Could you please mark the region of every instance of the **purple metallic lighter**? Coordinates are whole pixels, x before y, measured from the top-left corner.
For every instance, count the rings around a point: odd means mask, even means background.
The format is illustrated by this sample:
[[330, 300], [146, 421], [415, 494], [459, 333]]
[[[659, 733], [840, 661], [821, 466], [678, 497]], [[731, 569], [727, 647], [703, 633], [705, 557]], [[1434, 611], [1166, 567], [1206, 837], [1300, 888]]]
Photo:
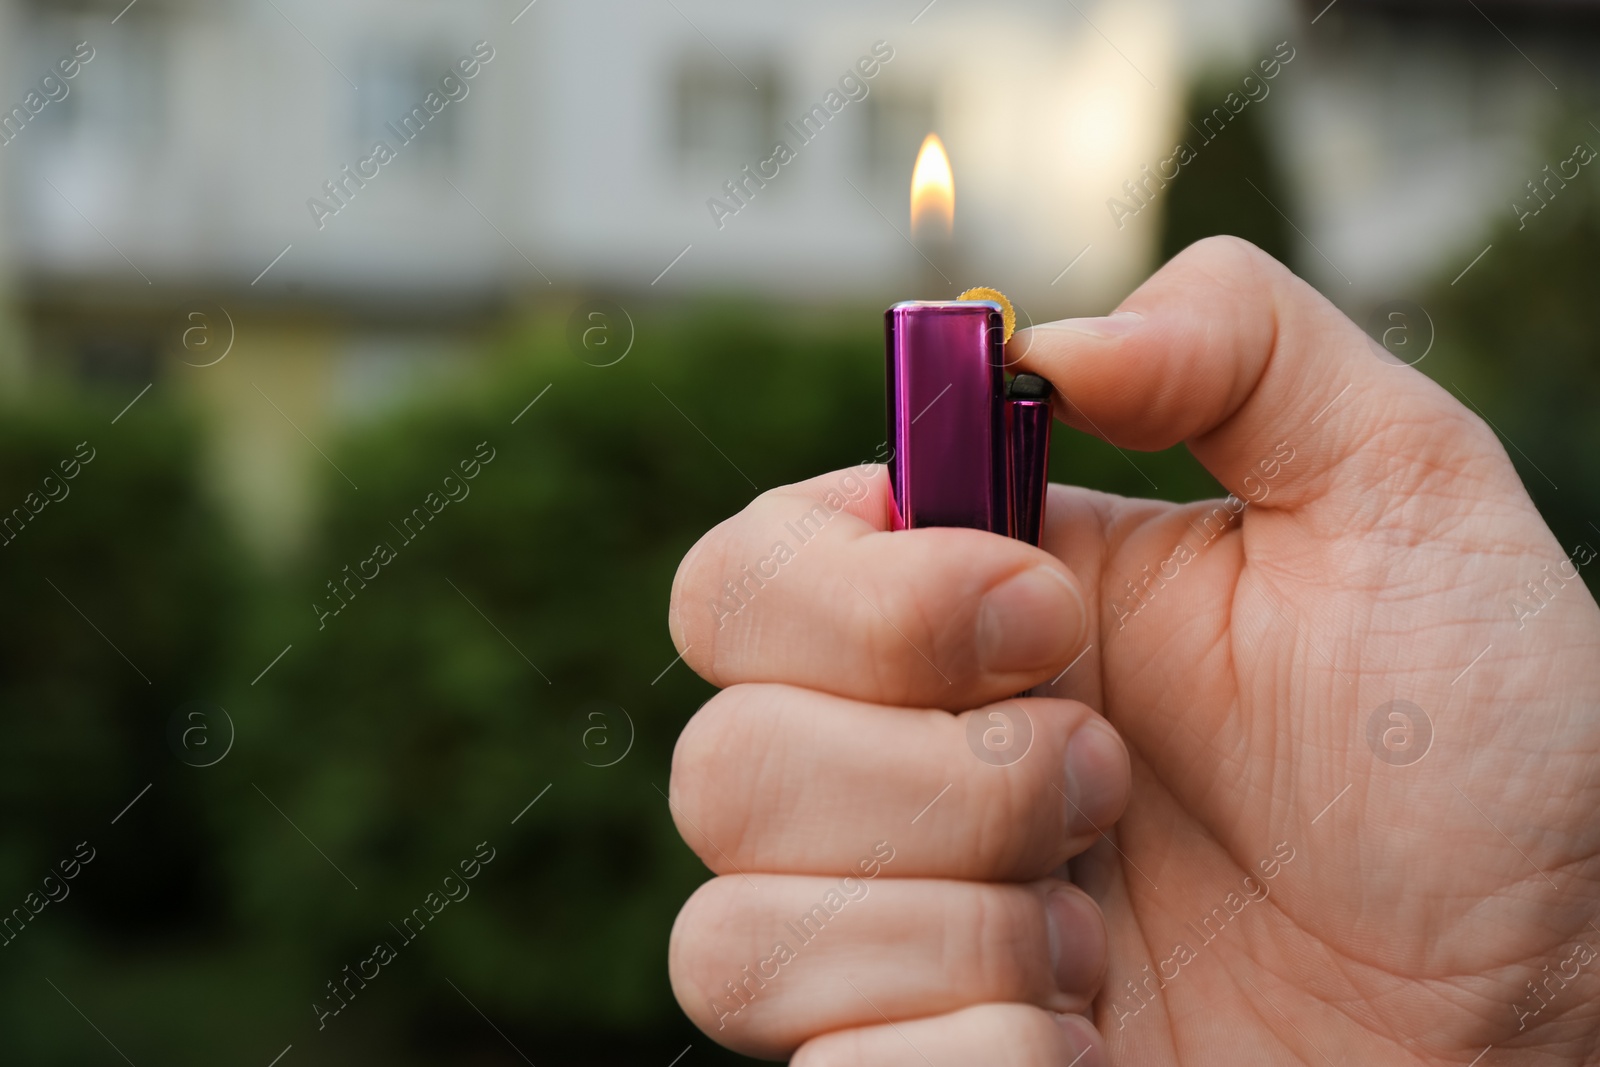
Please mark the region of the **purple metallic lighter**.
[[1042, 529], [1051, 416], [1049, 383], [1034, 375], [1019, 375], [1007, 386], [1004, 373], [1004, 328], [1000, 305], [989, 300], [897, 303], [886, 312], [887, 383], [891, 481], [896, 529], [936, 526], [970, 527], [1014, 537], [1038, 545]]

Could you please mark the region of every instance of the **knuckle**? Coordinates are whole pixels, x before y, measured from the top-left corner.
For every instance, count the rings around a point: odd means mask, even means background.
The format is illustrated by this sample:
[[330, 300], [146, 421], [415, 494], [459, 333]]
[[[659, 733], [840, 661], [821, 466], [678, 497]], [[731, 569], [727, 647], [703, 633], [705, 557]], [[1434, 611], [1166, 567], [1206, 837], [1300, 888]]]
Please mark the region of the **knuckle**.
[[1193, 269], [1213, 283], [1235, 292], [1246, 292], [1262, 284], [1272, 291], [1277, 291], [1280, 283], [1294, 276], [1279, 261], [1257, 246], [1242, 238], [1230, 235], [1216, 235], [1201, 239], [1180, 252], [1173, 262], [1186, 269]]
[[838, 595], [851, 607], [845, 615], [846, 631], [853, 636], [846, 646], [853, 651], [850, 669], [867, 675], [865, 684], [844, 686], [850, 690], [869, 693], [894, 694], [907, 692], [912, 685], [913, 667], [906, 660], [907, 655], [916, 656], [907, 642], [914, 643], [916, 626], [908, 610], [905, 590], [871, 581], [863, 589], [860, 582], [851, 581], [843, 586]]
[[772, 716], [748, 713], [751, 702], [771, 698], [767, 687], [743, 683], [718, 692], [693, 716], [680, 735], [673, 752], [670, 790], [681, 835], [712, 869], [721, 872], [733, 857], [746, 856], [746, 842], [751, 839], [753, 814], [758, 808], [751, 802], [752, 784], [761, 772], [772, 750]]
[[672, 586], [670, 617], [686, 663], [706, 680], [719, 687], [741, 679], [752, 656], [752, 639], [760, 636], [760, 627], [752, 625], [748, 610], [765, 582], [750, 569], [761, 553], [751, 550], [759, 540], [755, 528], [761, 522], [758, 510], [769, 500], [770, 492], [738, 514], [723, 521], [702, 536], [680, 564]]
[[[767, 600], [762, 592], [775, 577], [773, 546], [789, 537], [779, 519], [808, 503], [828, 517], [833, 512], [793, 487], [782, 487], [764, 492], [739, 513], [723, 521], [702, 536], [680, 564], [673, 583], [669, 618], [689, 666], [717, 686], [748, 679], [752, 666], [770, 659], [774, 649], [769, 630], [748, 609]], [[823, 527], [813, 537], [838, 536], [832, 527]], [[793, 549], [775, 558], [778, 565], [795, 554]]]
[[[1063, 767], [1071, 723], [1057, 715], [1026, 712], [1032, 734], [1029, 751], [1014, 763], [996, 766], [978, 761], [979, 766], [966, 768], [968, 776], [976, 776], [977, 787], [971, 807], [974, 840], [972, 846], [978, 868], [991, 878], [1026, 880], [1041, 877], [1071, 856], [1065, 802], [1057, 788], [1058, 768]], [[985, 714], [985, 708], [961, 716], [961, 730], [970, 744], [966, 716]]]
[[1068, 842], [1061, 800], [1044, 772], [1047, 756], [1036, 752], [1033, 759], [1026, 758], [1000, 775], [989, 815], [990, 823], [983, 828], [994, 852], [991, 869], [1002, 871], [1007, 878], [1038, 878], [1066, 861]]
[[700, 675], [715, 684], [714, 669], [721, 620], [715, 610], [720, 581], [718, 577], [725, 554], [725, 528], [731, 520], [726, 520], [702, 536], [681, 561], [675, 575], [670, 596], [669, 621], [685, 661]]
[[709, 994], [715, 991], [718, 963], [725, 954], [722, 950], [720, 935], [726, 927], [728, 915], [741, 906], [726, 877], [719, 877], [706, 882], [691, 895], [680, 910], [670, 935], [668, 957], [669, 975], [675, 994], [686, 1012], [699, 1023]]
[[[1026, 757], [1017, 763], [998, 767], [982, 764], [969, 772], [977, 775], [978, 787], [970, 809], [977, 863], [980, 870], [1002, 877], [1016, 874], [1025, 863], [1030, 850], [1030, 821], [1032, 816], [1027, 795], [1032, 792], [1026, 784], [1034, 778], [1024, 766], [1031, 761]], [[961, 716], [986, 714], [981, 710]]]
[[[980, 674], [977, 663], [976, 630], [977, 597], [966, 597], [952, 602], [947, 591], [917, 589], [917, 621], [928, 638], [931, 656], [940, 671], [959, 686], [973, 683]], [[945, 682], [930, 670], [927, 674], [936, 681]]]
[[851, 625], [858, 637], [853, 645], [860, 650], [858, 664], [872, 678], [869, 693], [893, 698], [962, 703], [975, 672], [973, 605], [951, 598], [949, 588], [941, 584], [885, 580], [881, 574], [869, 584], [861, 583], [860, 594], [846, 586], [844, 591], [855, 603]]
[[1041, 909], [1035, 894], [1022, 886], [981, 885], [972, 887], [967, 899], [945, 913], [945, 938], [950, 957], [970, 961], [964, 970], [972, 976], [974, 987], [997, 999], [1033, 996], [1043, 992], [1037, 959], [1045, 939]]

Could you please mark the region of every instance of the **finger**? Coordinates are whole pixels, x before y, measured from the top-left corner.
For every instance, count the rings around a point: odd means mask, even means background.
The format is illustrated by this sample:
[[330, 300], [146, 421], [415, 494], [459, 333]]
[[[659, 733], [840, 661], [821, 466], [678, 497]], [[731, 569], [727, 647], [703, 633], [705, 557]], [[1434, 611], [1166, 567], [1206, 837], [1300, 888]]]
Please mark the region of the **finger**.
[[948, 1013], [979, 1003], [1015, 1002], [1065, 1013], [1086, 1010], [1104, 975], [1107, 957], [1103, 922], [1097, 905], [1072, 884], [1048, 879], [1021, 886], [946, 881], [735, 875], [712, 879], [692, 896], [675, 922], [669, 949], [669, 968], [675, 995], [694, 1023], [721, 1043], [746, 1054], [782, 1057], [820, 1033]]
[[[1364, 488], [1395, 471], [1397, 460], [1414, 459], [1437, 472], [1430, 460], [1471, 447], [1480, 455], [1503, 455], [1492, 435], [1447, 393], [1422, 375], [1375, 356], [1376, 344], [1322, 296], [1262, 251], [1234, 237], [1203, 240], [1180, 253], [1105, 318], [1064, 320], [1021, 332], [1009, 344], [1020, 367], [1049, 378], [1058, 388], [1057, 412], [1066, 422], [1121, 446], [1151, 451], [1184, 442], [1234, 496], [1267, 507], [1293, 508], [1337, 489]], [[1375, 462], [1348, 464], [1357, 454]]]
[[1059, 673], [1081, 648], [1088, 622], [1079, 581], [1057, 558], [1019, 541], [975, 530], [938, 528], [888, 532], [888, 485], [882, 467], [852, 468], [767, 494], [707, 534], [682, 562], [674, 584], [670, 621], [674, 638], [692, 668], [718, 686], [750, 681], [788, 682], [874, 702], [966, 709], [1022, 691]]
[[1080, 703], [1046, 699], [1016, 699], [957, 716], [866, 704], [788, 686], [743, 685], [723, 691], [699, 711], [682, 731], [674, 754], [670, 793], [672, 812], [685, 841], [718, 873], [757, 872], [1019, 881], [1040, 878], [1085, 848], [1120, 815], [1128, 799], [1130, 776], [1128, 753], [1111, 726]]
[[1059, 1014], [1019, 1004], [990, 1004], [971, 1007], [946, 1015], [825, 1034], [803, 1045], [790, 1062], [792, 1067], [969, 1067], [973, 1064], [1003, 1064], [1012, 1067], [1105, 1067], [1105, 1045], [1094, 1027], [1082, 1016]]

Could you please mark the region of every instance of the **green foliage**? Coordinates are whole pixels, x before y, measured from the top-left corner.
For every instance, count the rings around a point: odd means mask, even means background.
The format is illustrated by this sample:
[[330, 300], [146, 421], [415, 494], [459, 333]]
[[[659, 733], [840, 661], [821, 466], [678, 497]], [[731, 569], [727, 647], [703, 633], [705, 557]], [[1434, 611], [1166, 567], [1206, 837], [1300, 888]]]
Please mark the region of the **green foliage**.
[[[666, 986], [666, 938], [679, 905], [708, 874], [677, 837], [664, 797], [676, 733], [712, 690], [679, 663], [664, 622], [670, 584], [679, 559], [705, 530], [767, 487], [870, 457], [883, 432], [876, 313], [842, 328], [711, 308], [688, 316], [642, 315], [634, 350], [617, 367], [592, 368], [569, 354], [558, 321], [539, 323], [508, 344], [487, 380], [456, 396], [434, 400], [346, 443], [339, 462], [362, 487], [358, 494], [332, 475], [324, 490], [330, 507], [321, 550], [284, 590], [293, 651], [270, 676], [270, 738], [240, 761], [287, 811], [309, 812], [302, 826], [362, 888], [357, 892], [272, 815], [244, 859], [254, 883], [238, 887], [246, 926], [273, 925], [305, 947], [307, 966], [283, 1025], [335, 1050], [383, 1049], [389, 1063], [441, 1033], [475, 1033], [493, 1051], [498, 1040], [442, 980], [448, 978], [540, 1062], [601, 1062], [646, 1039], [663, 1063], [692, 1040]], [[344, 965], [384, 938], [401, 948], [400, 959], [318, 1035], [306, 1003]], [[499, 850], [465, 902], [450, 906], [409, 946], [390, 931], [479, 840]], [[465, 458], [494, 455], [428, 524], [404, 522]], [[396, 554], [375, 578], [330, 592], [381, 542]], [[549, 784], [550, 791], [512, 827], [511, 822]]]
[[[328, 447], [361, 490], [328, 471], [317, 548], [285, 575], [250, 567], [198, 490], [198, 432], [155, 391], [115, 427], [98, 405], [43, 403], [4, 422], [0, 490], [18, 502], [85, 437], [99, 450], [61, 503], [47, 505], [11, 546], [3, 682], [9, 730], [2, 785], [15, 818], [0, 841], [0, 888], [15, 905], [81, 839], [100, 849], [65, 901], [50, 906], [8, 951], [2, 1026], [32, 1063], [77, 1062], [99, 1039], [44, 980], [48, 975], [135, 1059], [182, 1064], [271, 1057], [292, 1042], [298, 1062], [424, 1063], [441, 1056], [521, 1062], [476, 1012], [481, 1009], [538, 1063], [666, 1062], [694, 1040], [697, 1062], [734, 1062], [691, 1033], [666, 984], [665, 944], [678, 906], [708, 874], [679, 838], [664, 799], [675, 735], [712, 690], [675, 660], [664, 614], [676, 563], [703, 531], [765, 488], [872, 457], [882, 437], [881, 320], [876, 310], [828, 318], [713, 308], [641, 316], [634, 351], [615, 368], [592, 368], [568, 353], [560, 319], [534, 322], [456, 393], [434, 397]], [[238, 733], [232, 751], [212, 767], [185, 766], [168, 745], [168, 718], [195, 698], [225, 706]], [[408, 937], [397, 930], [483, 842], [495, 852], [461, 898]], [[331, 990], [382, 941], [397, 953], [337, 1016]], [[52, 578], [128, 657], [133, 667], [44, 581]], [[114, 828], [108, 821], [148, 783], [152, 788]], [[394, 553], [373, 577], [374, 544]]]
[[[196, 486], [201, 433], [156, 392], [112, 425], [122, 403], [52, 396], [8, 408], [0, 420], [0, 499], [14, 523], [0, 552], [0, 702], [5, 730], [0, 752], [0, 792], [7, 818], [0, 839], [0, 915], [13, 919], [0, 959], [0, 1031], [17, 1063], [77, 1063], [99, 1041], [45, 979], [97, 1000], [125, 977], [117, 961], [127, 956], [171, 957], [175, 947], [218, 928], [220, 867], [209, 841], [208, 816], [194, 780], [166, 747], [166, 728], [172, 710], [213, 690], [244, 603], [239, 560], [220, 517]], [[57, 865], [71, 859], [80, 841], [94, 857], [63, 882]], [[52, 872], [54, 890], [60, 901], [42, 904]], [[124, 1032], [138, 1032], [139, 1016], [128, 1015]], [[13, 507], [38, 511], [25, 525]], [[118, 814], [141, 793], [127, 816]]]

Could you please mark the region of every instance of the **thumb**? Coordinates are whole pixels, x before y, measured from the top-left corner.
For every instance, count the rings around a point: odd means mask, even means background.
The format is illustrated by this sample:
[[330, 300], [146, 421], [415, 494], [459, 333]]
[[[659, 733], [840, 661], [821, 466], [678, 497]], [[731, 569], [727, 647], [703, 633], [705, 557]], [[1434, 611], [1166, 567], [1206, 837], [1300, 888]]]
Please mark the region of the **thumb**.
[[[1187, 248], [1142, 285], [1110, 316], [1050, 322], [1019, 333], [1011, 340], [1007, 362], [1050, 379], [1057, 389], [1057, 417], [1119, 446], [1154, 451], [1182, 442], [1235, 495], [1265, 507], [1296, 508], [1326, 495], [1367, 490], [1402, 469], [1460, 468], [1475, 463], [1504, 487], [1522, 491], [1497, 439], [1449, 394], [1419, 372], [1387, 360], [1364, 332], [1311, 287], [1256, 247], [1236, 238], [1216, 236]], [[1292, 456], [1294, 476], [1265, 485]]]

